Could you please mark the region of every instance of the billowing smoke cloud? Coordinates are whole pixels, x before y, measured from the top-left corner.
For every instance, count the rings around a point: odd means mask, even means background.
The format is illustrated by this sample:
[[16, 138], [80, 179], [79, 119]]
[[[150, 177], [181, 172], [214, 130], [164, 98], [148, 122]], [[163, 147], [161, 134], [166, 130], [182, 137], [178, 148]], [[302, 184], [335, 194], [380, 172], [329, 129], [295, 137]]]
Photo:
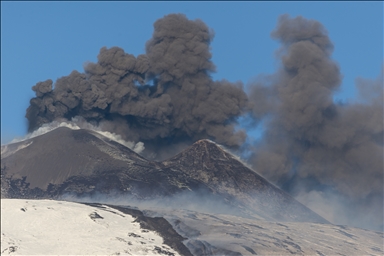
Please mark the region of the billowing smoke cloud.
[[282, 67], [274, 74], [250, 85], [250, 97], [253, 119], [264, 122], [265, 132], [261, 141], [255, 146], [252, 161], [255, 169], [287, 191], [308, 199], [304, 194], [316, 191], [331, 191], [344, 198], [344, 202], [353, 213], [350, 217], [352, 224], [370, 211], [371, 228], [383, 228], [383, 90], [383, 80], [382, 73], [376, 81], [357, 79], [357, 85], [361, 98], [358, 102], [342, 104], [333, 102], [333, 94], [339, 87], [342, 79], [338, 65], [331, 58], [333, 46], [324, 28], [319, 22], [298, 17], [294, 18], [284, 15], [279, 20], [277, 28], [272, 32], [272, 37], [280, 41], [282, 46], [278, 53]]
[[[281, 42], [281, 47], [277, 53], [281, 66], [277, 72], [249, 84], [249, 96], [244, 93], [241, 83], [231, 83], [227, 81], [213, 81], [210, 75], [216, 69], [211, 61], [210, 44], [214, 33], [200, 20], [190, 21], [182, 14], [171, 14], [155, 22], [153, 35], [146, 45], [146, 53], [136, 57], [117, 47], [100, 49], [97, 63], [86, 63], [83, 74], [74, 70], [70, 75], [60, 78], [53, 84], [52, 80], [37, 83], [32, 89], [36, 92], [36, 97], [32, 99], [26, 115], [30, 132], [47, 123], [66, 120], [79, 116], [103, 129], [120, 135], [126, 140], [145, 143], [144, 156], [160, 159], [174, 154], [198, 139], [207, 138], [231, 148], [252, 149], [249, 159], [255, 170], [282, 188], [315, 208], [326, 203], [330, 197], [330, 203], [340, 204], [330, 216], [348, 215], [348, 224], [378, 229], [383, 227], [383, 73], [374, 81], [358, 79], [357, 84], [361, 98], [351, 103], [336, 103], [332, 95], [339, 89], [342, 79], [339, 67], [331, 58], [333, 46], [324, 27], [318, 22], [301, 17], [291, 18], [286, 15], [281, 16], [271, 37]], [[235, 129], [239, 117], [243, 114], [251, 118], [253, 123], [263, 125], [265, 130], [263, 136], [255, 145], [245, 145], [246, 133]], [[337, 222], [343, 219], [331, 217]], [[354, 214], [346, 214], [348, 210]]]
[[246, 138], [244, 131], [235, 131], [236, 120], [246, 105], [247, 97], [242, 88], [242, 84], [225, 81], [213, 81], [210, 75], [216, 68], [211, 61], [210, 44], [214, 33], [200, 20], [192, 21], [180, 14], [171, 14], [155, 22], [153, 37], [146, 43], [146, 54], [135, 56], [125, 53], [123, 49], [117, 47], [100, 49], [97, 63], [87, 63], [84, 74], [74, 71], [69, 75], [58, 79], [53, 88], [53, 81], [49, 80], [37, 83], [32, 89], [36, 92], [36, 97], [31, 100], [26, 116], [29, 123], [28, 131], [33, 131], [43, 124], [59, 119], [70, 119], [75, 116], [81, 116], [87, 120], [96, 122], [106, 130], [120, 134], [130, 141], [143, 141], [149, 153], [162, 153], [183, 144], [188, 145], [197, 139], [210, 138], [229, 147], [239, 147]]

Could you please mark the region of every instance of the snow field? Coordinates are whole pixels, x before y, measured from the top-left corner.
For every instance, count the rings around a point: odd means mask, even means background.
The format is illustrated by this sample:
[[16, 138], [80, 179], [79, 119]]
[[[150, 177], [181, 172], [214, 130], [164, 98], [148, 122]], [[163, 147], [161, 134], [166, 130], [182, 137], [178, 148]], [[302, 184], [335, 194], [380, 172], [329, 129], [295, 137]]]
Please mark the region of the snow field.
[[62, 201], [43, 200], [1, 199], [1, 254], [26, 255], [122, 255], [178, 255], [178, 253], [163, 243], [163, 239], [153, 231], [141, 229], [139, 225], [131, 215], [124, 214], [116, 210], [107, 207], [103, 209], [80, 204]]

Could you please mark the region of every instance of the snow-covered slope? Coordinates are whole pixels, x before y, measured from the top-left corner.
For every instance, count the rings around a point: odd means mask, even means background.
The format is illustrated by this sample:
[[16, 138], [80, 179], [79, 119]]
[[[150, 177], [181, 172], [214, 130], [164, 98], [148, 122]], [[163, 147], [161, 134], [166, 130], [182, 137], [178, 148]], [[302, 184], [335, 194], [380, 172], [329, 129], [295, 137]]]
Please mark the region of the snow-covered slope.
[[[328, 224], [298, 222], [273, 222], [222, 214], [214, 214], [182, 209], [144, 207], [140, 205], [139, 210], [130, 207], [99, 204], [85, 204], [62, 201], [46, 200], [1, 199], [1, 255], [159, 255], [275, 255], [364, 255], [383, 255], [383, 233], [351, 227]], [[158, 233], [151, 231], [153, 226], [157, 226]], [[180, 248], [180, 244], [187, 247], [183, 250], [171, 248]], [[141, 226], [143, 218], [148, 227]]]
[[132, 216], [108, 207], [98, 208], [76, 203], [62, 201], [44, 200], [1, 199], [1, 255], [121, 255], [179, 255], [178, 253], [163, 243], [163, 239], [156, 233], [150, 230], [142, 229]]
[[[206, 251], [217, 251], [217, 248], [233, 252], [231, 255], [322, 255], [342, 255], [349, 256], [354, 255], [358, 256], [367, 255], [384, 255], [383, 245], [384, 241], [383, 233], [369, 230], [338, 225], [303, 222], [278, 222], [258, 220], [223, 214], [212, 214], [186, 210], [169, 211], [169, 210], [154, 209], [145, 213], [149, 216], [162, 216], [171, 223], [176, 231], [184, 237], [188, 238], [184, 243], [194, 255], [201, 255], [199, 252], [203, 246]], [[222, 255], [214, 253], [212, 255]]]

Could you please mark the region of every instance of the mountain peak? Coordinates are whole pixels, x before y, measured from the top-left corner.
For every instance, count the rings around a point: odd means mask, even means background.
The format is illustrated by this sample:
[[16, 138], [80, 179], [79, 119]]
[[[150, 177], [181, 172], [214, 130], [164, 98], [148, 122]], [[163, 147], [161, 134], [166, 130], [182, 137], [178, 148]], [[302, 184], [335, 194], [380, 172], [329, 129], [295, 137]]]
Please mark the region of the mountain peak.
[[188, 148], [170, 159], [159, 163], [148, 161], [131, 150], [118, 143], [88, 130], [73, 130], [63, 127], [13, 146], [23, 146], [12, 153], [2, 158], [1, 165], [1, 184], [2, 196], [13, 198], [56, 198], [68, 193], [80, 196], [91, 196], [97, 193], [108, 195], [119, 194], [130, 195], [138, 199], [159, 199], [186, 193], [194, 193], [198, 199], [213, 198], [248, 216], [257, 216], [266, 220], [301, 221], [328, 222], [270, 183], [265, 179], [246, 166], [233, 155], [221, 148], [218, 144], [206, 139], [198, 141]]
[[201, 139], [196, 142], [186, 149], [181, 152], [177, 155], [171, 158], [171, 159], [180, 157], [178, 156], [181, 155], [194, 155], [195, 159], [195, 161], [199, 160], [204, 161], [204, 159], [213, 157], [214, 159], [218, 159], [218, 158], [227, 160], [234, 157], [233, 155], [227, 152], [218, 144], [208, 139]]
[[258, 212], [258, 215], [268, 219], [275, 219], [287, 221], [310, 221], [327, 223], [327, 221], [304, 206], [289, 195], [270, 183], [264, 178], [241, 162], [237, 157], [226, 151], [217, 144], [209, 140], [199, 140], [191, 146], [175, 156], [163, 162], [164, 168], [175, 170], [182, 172], [193, 179], [201, 181], [209, 188], [216, 193], [223, 195], [228, 201], [240, 199], [244, 207], [250, 207]]
[[210, 144], [211, 143], [216, 145], [216, 143], [211, 140], [207, 139], [202, 139], [197, 141], [193, 144], [203, 144], [201, 143], [205, 144], [204, 143]]
[[6, 152], [2, 158], [2, 163], [1, 168], [5, 178], [11, 177], [21, 179], [25, 177], [26, 186], [31, 189], [37, 188], [45, 190], [50, 186], [59, 185], [71, 178], [91, 176], [103, 170], [108, 171], [128, 168], [125, 165], [134, 159], [141, 163], [143, 158], [128, 148], [120, 144], [89, 130], [83, 129], [74, 130], [66, 127], [60, 127], [44, 134], [21, 142], [8, 145], [6, 149], [1, 150]]

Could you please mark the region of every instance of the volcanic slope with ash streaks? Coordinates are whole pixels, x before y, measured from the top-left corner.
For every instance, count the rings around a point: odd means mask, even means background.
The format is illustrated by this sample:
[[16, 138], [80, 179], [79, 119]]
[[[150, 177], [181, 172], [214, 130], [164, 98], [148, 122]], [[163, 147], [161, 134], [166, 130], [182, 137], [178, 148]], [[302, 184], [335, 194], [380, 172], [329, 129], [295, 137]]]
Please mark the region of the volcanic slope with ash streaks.
[[162, 163], [165, 169], [179, 170], [192, 178], [203, 182], [210, 190], [222, 195], [230, 200], [239, 201], [246, 207], [248, 207], [255, 211], [266, 220], [295, 221], [306, 221], [328, 223], [325, 219], [316, 214], [287, 194], [247, 167], [231, 154], [227, 152], [213, 142], [206, 140], [200, 140], [184, 151], [172, 158]]
[[[56, 198], [66, 193], [71, 193], [77, 195], [91, 195], [95, 193], [109, 194], [114, 193], [126, 193], [135, 196], [140, 199], [174, 194], [180, 190], [176, 182], [168, 182], [178, 176], [173, 173], [167, 173], [161, 169], [158, 163], [149, 161], [122, 145], [90, 130], [72, 130], [63, 126], [43, 135], [18, 143], [7, 145], [2, 147], [1, 173], [2, 177], [2, 197], [9, 198]], [[190, 187], [199, 186], [198, 181], [191, 180]]]
[[[119, 196], [127, 196], [140, 200], [148, 199], [163, 200], [168, 203], [174, 201], [182, 202], [175, 207], [182, 207], [188, 201], [206, 201], [224, 205], [237, 211], [238, 215], [252, 217], [257, 219], [283, 221], [304, 221], [328, 223], [327, 221], [270, 183], [216, 144], [208, 140], [200, 140], [174, 157], [160, 163], [147, 160], [126, 147], [92, 131], [83, 129], [77, 130], [61, 127], [40, 136], [2, 148], [5, 153], [2, 157], [1, 166], [2, 197], [9, 198], [60, 198], [65, 195], [72, 195], [76, 197], [102, 195], [114, 197]], [[174, 197], [183, 198], [190, 198], [187, 200], [174, 200]]]

